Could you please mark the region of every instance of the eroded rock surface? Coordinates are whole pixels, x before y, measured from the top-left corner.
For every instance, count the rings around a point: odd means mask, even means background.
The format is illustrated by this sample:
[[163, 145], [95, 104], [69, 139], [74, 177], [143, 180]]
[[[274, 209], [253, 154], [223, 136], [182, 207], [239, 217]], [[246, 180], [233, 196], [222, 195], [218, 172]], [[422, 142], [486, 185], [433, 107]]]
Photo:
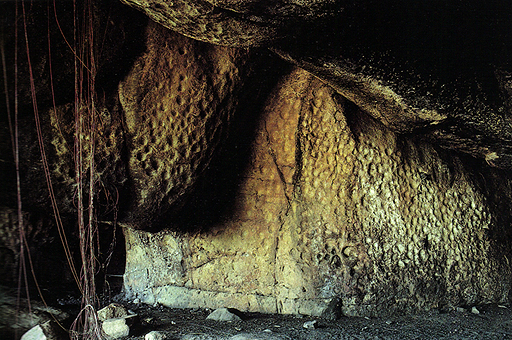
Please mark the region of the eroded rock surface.
[[184, 196], [195, 183], [197, 179], [209, 164], [212, 156], [225, 135], [228, 128], [230, 119], [237, 105], [244, 71], [240, 70], [247, 56], [243, 51], [200, 43], [171, 32], [156, 24], [151, 24], [147, 32], [147, 51], [137, 62], [127, 78], [120, 84], [119, 91], [120, 100], [125, 116], [129, 153], [128, 168], [133, 187], [133, 201], [128, 210], [127, 222], [150, 221], [183, 203]]
[[510, 267], [504, 259], [505, 253], [497, 254], [493, 248], [493, 217], [485, 198], [472, 181], [470, 175], [456, 158], [448, 158], [430, 145], [400, 137], [362, 112], [337, 94], [335, 90], [304, 71], [297, 69], [282, 80], [267, 103], [256, 137], [253, 154], [237, 199], [237, 211], [230, 219], [208, 232], [184, 234], [166, 231], [154, 234], [126, 229], [127, 259], [125, 290], [128, 295], [141, 301], [183, 307], [207, 306], [213, 308], [228, 306], [242, 310], [320, 315], [332, 299], [341, 296], [341, 309], [345, 315], [372, 315], [507, 300], [510, 289]]
[[328, 17], [333, 5], [334, 0], [310, 0], [306, 1], [284, 0], [265, 2], [251, 0], [223, 1], [198, 0], [188, 1], [180, 0], [171, 2], [167, 1], [122, 0], [122, 2], [141, 10], [155, 21], [170, 29], [197, 40], [232, 47], [246, 47], [267, 44], [285, 36], [288, 31], [295, 29], [294, 24], [308, 22], [316, 20], [320, 17]]
[[[140, 7], [176, 31], [217, 45], [192, 40], [153, 23], [139, 36], [129, 29], [109, 30], [104, 42], [115, 47], [104, 59], [119, 57], [127, 65], [114, 67], [111, 59], [99, 68], [94, 129], [77, 139], [75, 115], [86, 119], [83, 106], [69, 103], [68, 91], [59, 92], [61, 100], [53, 107], [49, 88], [38, 88], [36, 95], [43, 97], [41, 107], [42, 145], [46, 147], [50, 174], [60, 216], [52, 208], [31, 112], [24, 105], [21, 120], [22, 194], [28, 231], [45, 239], [54, 216], [44, 217], [48, 212], [63, 218], [67, 234], [76, 242], [76, 167], [82, 166], [82, 175], [96, 185], [94, 220], [103, 236], [119, 223], [124, 227], [126, 251], [125, 296], [140, 301], [179, 307], [233, 307], [243, 311], [321, 315], [380, 315], [510, 300], [511, 268], [512, 177], [508, 171], [510, 151], [510, 75], [507, 33], [482, 43], [484, 47], [501, 47], [492, 56], [461, 44], [455, 54], [438, 53], [461, 36], [466, 44], [472, 39], [460, 32], [448, 35], [437, 50], [433, 40], [425, 39], [427, 53], [407, 50], [412, 37], [399, 35], [410, 27], [420, 27], [420, 37], [428, 38], [429, 17], [400, 26], [400, 15], [386, 17], [388, 3], [336, 8], [337, 2], [274, 2], [274, 7], [261, 7], [260, 1], [216, 2], [141, 3]], [[17, 260], [19, 244], [11, 238], [16, 230], [13, 170], [9, 171], [2, 189], [1, 258]], [[291, 64], [269, 56], [260, 49], [235, 49], [265, 42]], [[2, 170], [13, 164], [9, 142], [1, 140]], [[144, 27], [146, 22], [111, 16], [125, 28]], [[83, 163], [76, 162], [77, 141], [83, 142]], [[62, 84], [74, 84], [69, 72], [63, 75]], [[508, 25], [501, 20], [492, 27], [500, 32]], [[36, 60], [44, 71], [45, 59], [43, 55]], [[455, 68], [445, 76], [446, 62]], [[53, 243], [45, 253], [57, 254]], [[0, 128], [1, 137], [8, 136], [5, 126]], [[1, 273], [12, 271], [14, 266], [6, 265]], [[444, 32], [442, 24], [432, 32]], [[469, 63], [456, 64], [466, 56]], [[130, 51], [126, 61], [121, 51]]]
[[179, 2], [133, 0], [124, 1], [142, 10], [151, 18], [165, 26], [195, 39], [230, 46], [248, 46], [265, 42], [282, 56], [331, 84], [339, 93], [348, 98], [386, 125], [398, 132], [420, 131], [444, 147], [465, 152], [485, 160], [493, 167], [512, 168], [512, 121], [511, 92], [512, 56], [510, 16], [512, 9], [510, 4], [500, 3], [486, 5], [448, 1], [442, 4], [427, 3], [419, 5], [405, 2], [371, 0], [359, 3], [341, 0], [323, 1], [280, 1], [270, 4], [264, 1], [187, 2], [186, 6]]

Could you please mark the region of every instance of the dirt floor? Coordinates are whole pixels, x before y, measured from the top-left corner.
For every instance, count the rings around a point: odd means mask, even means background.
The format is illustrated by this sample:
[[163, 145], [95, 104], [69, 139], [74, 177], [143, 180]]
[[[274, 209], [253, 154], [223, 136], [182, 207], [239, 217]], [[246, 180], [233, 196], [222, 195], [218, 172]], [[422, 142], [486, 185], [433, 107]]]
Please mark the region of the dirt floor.
[[[456, 308], [450, 311], [434, 311], [417, 315], [374, 318], [352, 317], [343, 317], [335, 321], [305, 316], [290, 316], [253, 313], [240, 313], [242, 321], [217, 321], [205, 319], [213, 310], [203, 309], [177, 309], [164, 307], [159, 305], [153, 306], [123, 302], [119, 299], [113, 298], [138, 316], [127, 319], [130, 326], [130, 335], [122, 340], [285, 340], [341, 340], [364, 339], [372, 340], [411, 339], [512, 339], [512, 305], [484, 305], [467, 308]], [[75, 297], [53, 300], [50, 308], [41, 306], [37, 301], [32, 301], [32, 314], [37, 316], [49, 312], [58, 317], [66, 324], [70, 325], [80, 309], [80, 301]], [[20, 319], [14, 316], [12, 311], [16, 308], [16, 300], [10, 291], [0, 289], [0, 340], [19, 339], [23, 332], [20, 328], [15, 338], [12, 333], [13, 320]], [[164, 335], [163, 339], [145, 337], [150, 331], [157, 331]], [[317, 321], [314, 328], [304, 329], [304, 324], [311, 321]], [[111, 302], [112, 298], [103, 299], [104, 306]]]
[[[173, 309], [160, 306], [152, 307], [140, 304], [127, 306], [139, 316], [132, 326], [130, 340], [141, 339], [150, 331], [161, 331], [168, 339], [199, 340], [219, 340], [223, 339], [240, 340], [270, 340], [285, 339], [300, 340], [369, 339], [373, 340], [384, 339], [512, 339], [512, 311], [510, 306], [499, 306], [495, 305], [477, 306], [475, 310], [461, 308], [443, 313], [437, 311], [419, 315], [383, 318], [344, 317], [336, 321], [331, 321], [307, 317], [257, 314], [249, 313], [244, 314], [244, 320], [233, 322], [205, 320], [211, 310], [201, 310], [197, 309], [187, 310]], [[317, 320], [316, 329], [307, 329], [303, 327], [305, 322]]]

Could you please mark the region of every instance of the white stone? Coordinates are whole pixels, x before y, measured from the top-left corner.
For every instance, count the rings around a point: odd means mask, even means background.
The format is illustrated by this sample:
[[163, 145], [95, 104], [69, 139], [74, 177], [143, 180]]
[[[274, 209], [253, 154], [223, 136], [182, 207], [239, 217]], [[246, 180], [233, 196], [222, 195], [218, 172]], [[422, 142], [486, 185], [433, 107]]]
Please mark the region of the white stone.
[[220, 308], [218, 309], [217, 309], [209, 315], [206, 319], [210, 320], [223, 321], [241, 321], [242, 319], [237, 315], [231, 312], [226, 308]]
[[165, 334], [161, 332], [155, 331], [151, 331], [145, 335], [145, 340], [163, 340], [167, 338]]
[[476, 314], [480, 314], [480, 312], [477, 308], [473, 306], [471, 310], [471, 313]]
[[126, 323], [126, 320], [123, 318], [115, 318], [113, 319], [109, 319], [104, 321], [102, 325], [102, 328], [105, 333], [115, 339], [124, 337], [129, 335], [129, 327]]
[[205, 334], [186, 334], [180, 339], [183, 340], [216, 340], [219, 338]]
[[308, 329], [314, 329], [318, 327], [318, 321], [316, 320], [311, 320], [313, 321], [308, 321], [303, 324], [303, 328]]
[[58, 335], [56, 327], [58, 327], [56, 323], [52, 321], [47, 321], [37, 325], [33, 327], [22, 336], [20, 340], [53, 340], [62, 339]]
[[229, 338], [228, 340], [279, 340], [290, 339], [287, 337], [283, 337], [278, 335], [272, 334], [266, 332], [264, 333], [255, 334], [253, 333], [243, 333], [235, 335]]
[[44, 333], [43, 330], [40, 325], [36, 325], [24, 334], [21, 338], [21, 340], [48, 340], [48, 339]]

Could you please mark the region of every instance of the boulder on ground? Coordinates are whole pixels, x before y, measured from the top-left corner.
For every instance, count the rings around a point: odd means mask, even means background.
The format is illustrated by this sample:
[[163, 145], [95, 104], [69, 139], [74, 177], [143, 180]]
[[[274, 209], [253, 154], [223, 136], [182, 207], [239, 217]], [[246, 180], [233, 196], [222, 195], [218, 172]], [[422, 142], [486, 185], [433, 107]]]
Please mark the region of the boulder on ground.
[[237, 311], [233, 309], [223, 308], [218, 308], [207, 317], [208, 320], [225, 321], [242, 321], [242, 318], [238, 315]]

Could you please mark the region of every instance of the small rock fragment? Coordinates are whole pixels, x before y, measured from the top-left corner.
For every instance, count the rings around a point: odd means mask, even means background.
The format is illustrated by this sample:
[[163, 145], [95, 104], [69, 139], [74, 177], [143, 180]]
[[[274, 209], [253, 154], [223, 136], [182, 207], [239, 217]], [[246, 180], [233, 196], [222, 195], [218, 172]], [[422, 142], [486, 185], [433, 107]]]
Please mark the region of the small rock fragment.
[[476, 314], [480, 314], [480, 312], [474, 305], [471, 310], [471, 313]]
[[105, 333], [115, 339], [127, 336], [129, 335], [129, 327], [126, 323], [126, 319], [124, 318], [112, 318], [114, 319], [109, 319], [104, 321], [102, 325], [102, 328]]
[[44, 333], [43, 330], [40, 325], [36, 325], [25, 333], [23, 335], [20, 340], [48, 340], [48, 339]]
[[210, 320], [223, 321], [241, 321], [242, 319], [237, 315], [235, 310], [233, 309], [224, 308], [221, 308], [217, 309], [209, 315], [206, 319]]
[[107, 306], [101, 309], [97, 312], [98, 318], [102, 322], [108, 319], [120, 318], [128, 316], [129, 314], [126, 308], [120, 304], [116, 303], [112, 303]]
[[179, 340], [215, 340], [219, 338], [205, 334], [187, 334], [180, 338], [182, 339]]
[[52, 321], [48, 321], [35, 326], [25, 333], [21, 338], [21, 340], [54, 340], [63, 339], [64, 337], [60, 334], [59, 329], [56, 323]]
[[313, 321], [308, 321], [303, 324], [303, 328], [308, 329], [313, 329], [318, 328], [318, 321], [316, 320], [311, 320]]
[[270, 334], [266, 332], [262, 335], [263, 332], [258, 334], [252, 333], [244, 333], [235, 335], [227, 339], [230, 340], [280, 340], [291, 339], [288, 337], [284, 337], [272, 334]]
[[322, 318], [334, 321], [340, 319], [342, 316], [342, 302], [340, 298], [339, 297], [335, 297], [333, 298], [332, 298], [328, 305], [322, 313]]
[[458, 312], [461, 312], [462, 313], [466, 312], [466, 309], [461, 307], [457, 307], [454, 309]]
[[151, 331], [145, 335], [145, 340], [162, 340], [166, 339], [166, 335], [164, 333], [156, 331]]

